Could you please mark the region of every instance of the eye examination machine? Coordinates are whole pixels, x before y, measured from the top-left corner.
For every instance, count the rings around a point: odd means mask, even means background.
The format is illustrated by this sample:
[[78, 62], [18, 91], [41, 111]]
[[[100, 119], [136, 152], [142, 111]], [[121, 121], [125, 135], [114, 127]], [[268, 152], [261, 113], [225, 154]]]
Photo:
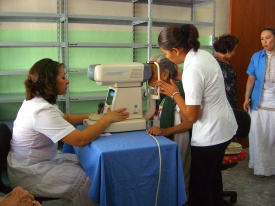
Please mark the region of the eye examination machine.
[[[88, 79], [95, 81], [99, 85], [108, 85], [109, 87], [104, 105], [103, 110], [100, 114], [91, 114], [88, 119], [83, 120], [84, 128], [94, 124], [100, 118], [107, 113], [109, 108], [111, 111], [122, 108], [127, 108], [126, 112], [129, 112], [129, 116], [127, 120], [110, 124], [103, 132], [119, 132], [137, 130], [142, 130], [146, 129], [146, 124], [155, 111], [155, 102], [159, 97], [159, 91], [156, 89], [148, 86], [148, 81], [152, 75], [150, 64], [156, 64], [158, 69], [158, 80], [159, 78], [159, 67], [157, 63], [153, 62], [144, 63], [134, 62], [130, 62], [128, 63], [116, 63], [106, 64], [90, 65], [88, 69]], [[147, 101], [147, 110], [143, 112], [143, 100], [145, 97]], [[145, 83], [145, 93], [143, 87], [143, 83]]]

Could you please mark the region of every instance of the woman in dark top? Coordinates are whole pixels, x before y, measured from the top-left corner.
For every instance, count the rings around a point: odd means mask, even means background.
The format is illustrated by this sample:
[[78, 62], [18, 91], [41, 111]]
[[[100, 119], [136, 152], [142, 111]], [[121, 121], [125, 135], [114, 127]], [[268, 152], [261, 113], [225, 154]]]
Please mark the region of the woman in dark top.
[[221, 36], [214, 42], [213, 46], [216, 52], [215, 55], [214, 55], [220, 66], [223, 74], [225, 86], [226, 94], [228, 100], [232, 108], [237, 108], [237, 91], [236, 78], [237, 80], [236, 73], [230, 64], [230, 60], [235, 53], [239, 40], [235, 36], [228, 34], [226, 34]]

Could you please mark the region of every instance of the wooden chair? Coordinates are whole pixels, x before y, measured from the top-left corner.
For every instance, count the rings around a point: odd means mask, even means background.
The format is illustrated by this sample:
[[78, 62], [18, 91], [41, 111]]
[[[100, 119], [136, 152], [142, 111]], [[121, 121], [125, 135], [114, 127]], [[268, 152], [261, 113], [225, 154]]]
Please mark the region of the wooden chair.
[[[250, 125], [251, 121], [250, 116], [248, 113], [243, 110], [235, 109], [233, 109], [234, 114], [237, 122], [238, 128], [236, 134], [233, 138], [232, 141], [236, 141], [235, 140], [248, 137], [248, 136], [250, 129]], [[235, 191], [223, 191], [223, 197], [230, 197], [230, 202], [234, 204], [237, 202], [237, 192]], [[238, 165], [238, 162], [232, 162], [234, 163], [223, 165], [222, 166], [222, 170], [225, 170], [234, 167]]]
[[[4, 170], [6, 166], [6, 164], [7, 156], [10, 150], [10, 142], [12, 137], [12, 133], [8, 126], [6, 124], [2, 123], [0, 123], [0, 178], [0, 192], [6, 194], [12, 191], [12, 188], [6, 185], [5, 184], [2, 179], [2, 173]], [[35, 200], [42, 204], [43, 201], [46, 201], [57, 200], [61, 198], [42, 197], [35, 197]]]

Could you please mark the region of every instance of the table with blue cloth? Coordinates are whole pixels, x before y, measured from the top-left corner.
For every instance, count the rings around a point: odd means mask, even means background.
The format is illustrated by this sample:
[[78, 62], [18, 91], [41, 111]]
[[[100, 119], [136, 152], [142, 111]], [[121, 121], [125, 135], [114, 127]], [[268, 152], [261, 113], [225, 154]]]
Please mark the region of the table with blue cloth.
[[182, 206], [186, 201], [186, 196], [182, 163], [178, 147], [176, 143], [162, 136], [155, 136], [160, 146], [160, 156], [159, 154], [158, 145], [154, 138], [147, 134], [145, 130], [128, 132], [113, 133], [109, 136], [101, 136], [85, 147], [73, 147], [64, 143], [63, 150], [64, 153], [70, 152], [77, 155], [83, 168], [87, 173], [92, 183], [89, 193], [89, 197], [100, 204], [100, 206], [152, 206], [156, 205], [161, 206]]

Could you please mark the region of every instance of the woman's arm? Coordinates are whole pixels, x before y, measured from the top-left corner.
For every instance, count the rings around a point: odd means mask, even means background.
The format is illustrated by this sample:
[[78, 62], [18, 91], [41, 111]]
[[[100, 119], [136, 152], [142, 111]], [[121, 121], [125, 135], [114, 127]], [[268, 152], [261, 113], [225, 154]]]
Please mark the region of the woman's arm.
[[200, 109], [200, 105], [187, 105], [186, 106], [185, 101], [180, 94], [178, 88], [171, 78], [170, 81], [171, 84], [169, 84], [163, 81], [158, 81], [158, 85], [160, 88], [161, 93], [165, 94], [165, 95], [169, 96], [175, 100], [180, 109], [182, 113], [182, 115], [181, 113], [182, 119], [186, 119], [193, 124], [194, 123], [199, 119]]
[[149, 134], [160, 136], [171, 136], [169, 135], [185, 132], [192, 128], [192, 126], [193, 124], [187, 121], [186, 121], [171, 127], [165, 128], [161, 128], [157, 126], [154, 126], [148, 129], [147, 132]]
[[41, 206], [41, 204], [37, 201], [35, 200], [33, 195], [32, 195], [26, 190], [20, 187], [15, 187], [10, 193], [6, 195], [1, 199], [0, 200], [0, 206]]
[[249, 105], [250, 103], [250, 98], [252, 90], [254, 86], [255, 80], [256, 78], [254, 76], [248, 75], [248, 77], [246, 85], [245, 99], [243, 104], [243, 108], [245, 111], [249, 111], [247, 110], [251, 107]]
[[174, 99], [176, 102], [180, 109], [180, 114], [182, 119], [185, 119], [193, 124], [199, 119], [200, 109], [200, 105], [187, 105], [185, 104], [185, 100], [180, 96], [182, 95], [176, 94], [174, 97]]
[[[85, 146], [92, 141], [98, 137], [111, 123], [116, 122], [122, 121], [129, 117], [129, 113], [125, 112], [126, 108], [122, 108], [117, 110], [111, 111], [110, 110], [94, 124], [88, 127], [81, 131], [79, 130], [75, 130], [70, 133], [64, 137], [61, 141], [74, 146], [78, 146], [82, 147]], [[76, 119], [80, 118], [81, 114], [80, 116], [76, 118]], [[85, 115], [82, 116], [85, 118]]]
[[68, 121], [69, 123], [73, 125], [82, 124], [84, 119], [86, 119], [92, 114], [64, 114], [64, 119]]

